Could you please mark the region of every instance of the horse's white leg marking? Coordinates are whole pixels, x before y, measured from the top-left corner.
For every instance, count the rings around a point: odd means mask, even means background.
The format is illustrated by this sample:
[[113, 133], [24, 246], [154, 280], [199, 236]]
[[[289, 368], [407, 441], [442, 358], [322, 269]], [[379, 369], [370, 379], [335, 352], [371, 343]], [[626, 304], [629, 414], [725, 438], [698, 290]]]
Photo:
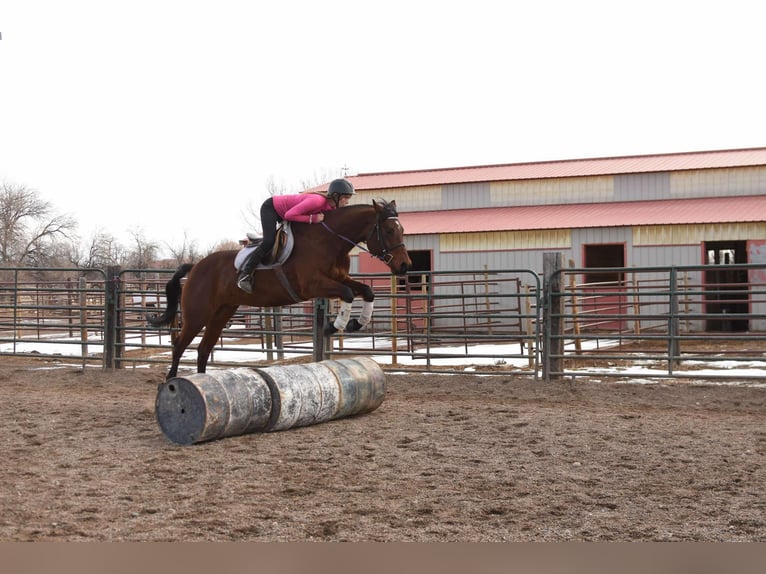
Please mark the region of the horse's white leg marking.
[[333, 324], [337, 330], [344, 330], [350, 318], [352, 303], [343, 301], [341, 301], [340, 305], [340, 309], [338, 314]]
[[372, 317], [373, 312], [374, 302], [372, 301], [364, 301], [361, 313], [358, 321], [361, 326], [364, 327], [369, 323]]

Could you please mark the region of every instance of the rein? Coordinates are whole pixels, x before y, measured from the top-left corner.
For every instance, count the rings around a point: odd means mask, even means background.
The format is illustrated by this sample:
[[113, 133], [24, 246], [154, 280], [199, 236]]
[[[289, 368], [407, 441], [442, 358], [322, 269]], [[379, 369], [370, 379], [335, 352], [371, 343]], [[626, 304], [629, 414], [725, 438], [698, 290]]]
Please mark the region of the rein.
[[[390, 252], [400, 247], [404, 246], [404, 242], [390, 248], [386, 247], [382, 237], [382, 233], [380, 227], [380, 220], [377, 220], [375, 225], [370, 234], [365, 242], [365, 244], [376, 230], [379, 241], [382, 248], [382, 253], [379, 255], [373, 253], [367, 248], [345, 236], [334, 231], [322, 220], [321, 224], [327, 231], [362, 250], [386, 264], [389, 264], [393, 257]], [[386, 220], [398, 220], [398, 217], [387, 217]]]

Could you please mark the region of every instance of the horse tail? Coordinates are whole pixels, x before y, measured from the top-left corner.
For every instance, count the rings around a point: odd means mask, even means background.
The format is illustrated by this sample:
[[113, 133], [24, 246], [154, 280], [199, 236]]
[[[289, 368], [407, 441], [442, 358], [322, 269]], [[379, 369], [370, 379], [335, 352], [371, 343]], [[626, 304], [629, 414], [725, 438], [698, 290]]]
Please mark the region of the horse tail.
[[179, 266], [172, 278], [167, 282], [165, 290], [167, 305], [162, 315], [158, 316], [154, 315], [147, 315], [147, 321], [151, 326], [160, 327], [170, 325], [173, 320], [176, 316], [181, 294], [181, 279], [186, 276], [193, 266], [193, 264], [186, 263]]

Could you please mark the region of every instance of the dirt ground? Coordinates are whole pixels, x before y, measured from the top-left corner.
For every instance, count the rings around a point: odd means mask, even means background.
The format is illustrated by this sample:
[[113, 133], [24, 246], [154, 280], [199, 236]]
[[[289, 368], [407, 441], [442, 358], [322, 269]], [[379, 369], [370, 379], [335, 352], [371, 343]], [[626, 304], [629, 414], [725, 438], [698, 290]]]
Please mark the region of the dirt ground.
[[0, 357], [0, 541], [312, 541], [766, 541], [766, 389], [762, 386], [722, 386], [685, 381], [638, 384], [578, 380], [575, 384], [534, 382], [517, 375], [387, 375], [387, 395], [382, 405], [372, 413], [274, 433], [244, 435], [191, 446], [172, 445], [163, 435], [154, 417], [154, 400], [165, 369], [135, 369], [111, 373], [38, 361], [15, 365], [14, 360]]

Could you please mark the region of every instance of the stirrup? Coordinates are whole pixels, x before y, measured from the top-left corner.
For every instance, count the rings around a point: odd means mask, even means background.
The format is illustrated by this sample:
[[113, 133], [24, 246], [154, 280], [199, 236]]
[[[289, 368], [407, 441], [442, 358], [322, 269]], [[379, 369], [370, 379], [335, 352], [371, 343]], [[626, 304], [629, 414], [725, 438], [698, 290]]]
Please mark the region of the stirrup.
[[238, 280], [238, 287], [242, 290], [248, 293], [252, 294], [252, 281], [250, 275], [242, 275]]

